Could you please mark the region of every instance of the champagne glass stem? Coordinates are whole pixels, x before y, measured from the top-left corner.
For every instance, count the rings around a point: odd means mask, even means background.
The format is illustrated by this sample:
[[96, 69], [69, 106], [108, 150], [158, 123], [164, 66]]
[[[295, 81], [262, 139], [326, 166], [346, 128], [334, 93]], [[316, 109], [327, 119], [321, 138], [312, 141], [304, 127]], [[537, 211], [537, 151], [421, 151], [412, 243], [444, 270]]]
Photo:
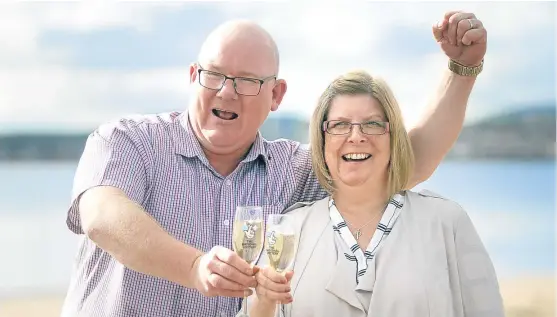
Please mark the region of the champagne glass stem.
[[[277, 301], [275, 309], [275, 316], [280, 316], [281, 314], [280, 315], [280, 311], [281, 305], [280, 307], [280, 302]], [[280, 274], [282, 274], [281, 270], [277, 270], [277, 267], [275, 267], [279, 265], [274, 265], [273, 268]]]
[[243, 307], [243, 311], [244, 317], [248, 317], [249, 316], [248, 314], [248, 310], [247, 308], [248, 304], [247, 297], [244, 297], [243, 300], [244, 304]]

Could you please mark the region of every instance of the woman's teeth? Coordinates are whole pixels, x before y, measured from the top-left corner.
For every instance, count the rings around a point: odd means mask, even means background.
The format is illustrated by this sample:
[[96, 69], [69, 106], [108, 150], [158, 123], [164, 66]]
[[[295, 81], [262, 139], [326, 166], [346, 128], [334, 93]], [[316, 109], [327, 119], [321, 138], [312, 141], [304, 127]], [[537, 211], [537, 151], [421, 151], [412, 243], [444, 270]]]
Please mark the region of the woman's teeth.
[[371, 155], [366, 153], [349, 153], [351, 154], [346, 154], [341, 157], [346, 161], [362, 161], [367, 159], [372, 156]]

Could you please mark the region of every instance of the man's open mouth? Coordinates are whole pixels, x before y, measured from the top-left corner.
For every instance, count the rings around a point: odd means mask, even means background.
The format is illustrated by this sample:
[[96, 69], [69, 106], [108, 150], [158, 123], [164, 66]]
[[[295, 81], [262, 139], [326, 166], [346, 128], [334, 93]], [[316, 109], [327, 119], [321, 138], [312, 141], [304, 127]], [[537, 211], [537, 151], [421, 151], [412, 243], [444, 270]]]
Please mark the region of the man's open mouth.
[[233, 120], [237, 118], [238, 118], [238, 114], [237, 114], [233, 112], [215, 108], [216, 109], [212, 109], [212, 113], [217, 117], [223, 120]]

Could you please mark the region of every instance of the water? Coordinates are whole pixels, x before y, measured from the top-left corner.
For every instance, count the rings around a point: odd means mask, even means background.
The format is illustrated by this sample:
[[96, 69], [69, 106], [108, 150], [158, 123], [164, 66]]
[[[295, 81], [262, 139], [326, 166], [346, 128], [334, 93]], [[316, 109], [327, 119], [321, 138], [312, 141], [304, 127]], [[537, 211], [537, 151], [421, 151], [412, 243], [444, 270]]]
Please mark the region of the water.
[[[555, 163], [548, 162], [444, 162], [427, 182], [418, 186], [416, 190], [427, 188], [457, 201], [468, 211], [494, 262], [499, 276], [503, 278], [540, 272], [554, 272], [555, 208]], [[0, 165], [0, 251], [3, 258], [0, 264], [0, 295], [10, 295], [52, 292], [63, 294], [69, 281], [73, 258], [77, 249], [78, 238], [69, 232], [65, 225], [65, 215], [69, 202], [75, 164], [62, 163], [40, 164], [4, 164]]]
[[458, 202], [470, 215], [493, 260], [499, 275], [503, 277], [545, 272], [553, 274], [555, 257], [555, 162], [452, 162], [442, 164], [431, 179], [417, 187], [426, 187]]

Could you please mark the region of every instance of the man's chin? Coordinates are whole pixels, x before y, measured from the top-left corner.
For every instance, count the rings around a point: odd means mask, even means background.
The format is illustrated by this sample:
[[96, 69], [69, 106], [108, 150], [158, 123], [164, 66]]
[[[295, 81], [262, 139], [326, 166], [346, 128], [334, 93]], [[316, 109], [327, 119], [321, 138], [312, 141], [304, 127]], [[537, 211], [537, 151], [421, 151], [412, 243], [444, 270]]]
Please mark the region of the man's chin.
[[203, 136], [204, 142], [213, 147], [217, 147], [228, 148], [232, 147], [237, 146], [240, 141], [237, 137], [229, 132], [225, 132], [216, 130], [203, 130]]

